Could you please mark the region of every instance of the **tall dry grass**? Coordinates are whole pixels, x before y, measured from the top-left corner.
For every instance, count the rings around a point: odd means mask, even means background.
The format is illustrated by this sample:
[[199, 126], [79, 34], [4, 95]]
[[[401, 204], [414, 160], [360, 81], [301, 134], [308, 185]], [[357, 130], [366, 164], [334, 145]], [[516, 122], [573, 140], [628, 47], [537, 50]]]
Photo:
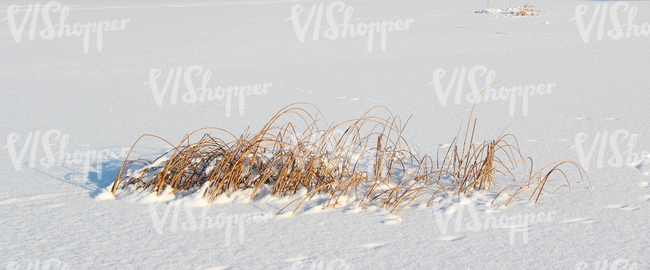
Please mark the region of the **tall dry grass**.
[[[523, 166], [529, 178], [520, 185], [510, 185], [497, 193], [513, 189], [515, 193], [499, 205], [508, 204], [518, 195], [530, 192], [536, 204], [547, 185], [557, 180], [552, 175], [562, 175], [567, 184], [560, 185], [554, 192], [570, 184], [562, 168], [572, 166], [578, 170], [583, 181], [587, 174], [578, 163], [568, 160], [557, 161], [533, 173], [531, 159], [529, 164], [522, 154], [515, 136], [511, 134], [501, 134], [494, 140], [473, 144], [476, 122], [469, 121], [463, 130], [463, 124], [449, 147], [438, 152], [434, 158], [428, 155], [421, 156], [404, 140], [403, 131], [410, 118], [404, 122], [383, 106], [374, 107], [359, 118], [321, 128], [321, 112], [313, 105], [306, 103], [296, 103], [282, 108], [259, 132], [251, 133], [248, 129], [238, 136], [220, 128], [204, 128], [187, 135], [176, 146], [155, 135], [143, 134], [134, 144], [131, 150], [144, 138], [153, 137], [168, 143], [173, 148], [152, 161], [139, 159], [127, 162], [131, 152], [126, 157], [110, 191], [132, 185], [138, 190], [154, 192], [159, 196], [168, 185], [174, 193], [209, 185], [202, 195], [209, 203], [218, 196], [239, 190], [252, 189], [251, 200], [265, 183], [272, 186], [271, 196], [295, 196], [302, 187], [308, 191], [295, 199], [279, 212], [294, 204], [295, 212], [303, 203], [319, 192], [328, 195], [322, 207], [335, 207], [343, 201], [347, 203], [353, 200], [363, 209], [375, 204], [397, 214], [419, 197], [423, 197], [430, 206], [438, 195], [464, 196], [476, 190], [490, 191], [495, 185], [495, 178], [517, 179], [513, 171]], [[206, 133], [195, 143], [189, 139], [198, 132], [209, 130], [220, 132], [227, 138], [219, 138]], [[300, 120], [282, 122], [281, 119], [289, 117]], [[133, 169], [134, 164], [143, 167]]]

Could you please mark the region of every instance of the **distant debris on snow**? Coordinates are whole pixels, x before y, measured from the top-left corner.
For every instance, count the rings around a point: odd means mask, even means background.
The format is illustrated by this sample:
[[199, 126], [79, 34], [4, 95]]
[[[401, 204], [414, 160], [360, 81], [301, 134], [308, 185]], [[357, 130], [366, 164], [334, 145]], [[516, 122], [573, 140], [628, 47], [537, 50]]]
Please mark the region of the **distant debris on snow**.
[[481, 10], [473, 12], [475, 13], [488, 14], [492, 14], [506, 16], [538, 16], [543, 11], [537, 9], [533, 6], [527, 5], [522, 6], [518, 7], [504, 9], [486, 8]]

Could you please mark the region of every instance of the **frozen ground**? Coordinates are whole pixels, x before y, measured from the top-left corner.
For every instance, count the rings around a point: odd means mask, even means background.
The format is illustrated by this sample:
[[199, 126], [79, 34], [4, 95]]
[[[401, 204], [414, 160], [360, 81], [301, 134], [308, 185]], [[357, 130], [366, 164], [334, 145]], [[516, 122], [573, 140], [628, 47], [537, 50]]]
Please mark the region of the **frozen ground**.
[[[49, 23], [26, 12], [36, 2], [0, 2], [0, 25], [0, 184], [0, 268], [12, 269], [44, 268], [44, 264], [65, 265], [70, 269], [317, 269], [335, 268], [376, 269], [603, 269], [650, 269], [650, 164], [643, 164], [650, 147], [648, 135], [650, 50], [650, 1], [489, 1], [489, 7], [503, 9], [530, 4], [544, 11], [537, 17], [515, 17], [473, 13], [488, 7], [486, 1], [426, 1], [348, 1], [323, 5], [322, 25], [315, 41], [313, 32], [320, 2], [284, 1], [184, 1], [39, 2], [39, 10], [49, 3]], [[102, 193], [120, 169], [122, 153], [142, 134], [155, 134], [175, 143], [197, 128], [215, 126], [239, 134], [248, 126], [258, 131], [277, 110], [296, 101], [316, 104], [330, 124], [358, 117], [374, 106], [383, 105], [404, 118], [413, 115], [404, 135], [413, 145], [422, 142], [417, 152], [433, 154], [456, 135], [461, 121], [467, 121], [472, 105], [466, 98], [473, 87], [483, 89], [487, 82], [502, 81], [493, 88], [538, 85], [550, 90], [524, 99], [523, 95], [479, 102], [474, 114], [478, 119], [476, 141], [493, 139], [514, 121], [507, 131], [517, 136], [522, 152], [534, 160], [536, 169], [558, 159], [573, 159], [586, 166], [593, 190], [573, 168], [565, 170], [573, 187], [544, 195], [536, 205], [522, 197], [507, 208], [494, 211], [485, 202], [496, 194], [477, 193], [469, 199], [445, 198], [431, 208], [415, 205], [396, 215], [374, 208], [359, 213], [354, 204], [321, 211], [317, 196], [294, 215], [275, 215], [290, 199], [264, 196], [248, 203], [240, 193], [207, 205], [194, 195], [153, 197], [124, 191], [114, 200]], [[368, 36], [329, 38], [328, 6], [335, 24], [343, 24], [347, 7], [351, 25], [402, 21], [402, 31], [387, 31], [383, 45], [380, 31], [369, 41]], [[184, 77], [185, 71], [196, 89], [205, 81], [208, 88], [259, 85], [250, 95], [193, 100]], [[86, 50], [83, 34], [49, 38], [48, 24], [58, 32], [61, 12], [57, 7], [69, 9], [64, 24], [81, 31], [86, 22], [107, 22], [99, 42], [97, 33], [89, 30]], [[153, 158], [168, 148], [162, 143], [149, 139], [132, 154], [137, 158]], [[77, 153], [102, 153], [102, 161], [66, 162]], [[627, 24], [639, 27], [639, 36], [626, 37]], [[310, 26], [305, 26], [313, 4], [317, 4]], [[535, 215], [527, 224], [508, 221]], [[174, 82], [180, 70], [178, 90], [174, 99]], [[492, 218], [505, 220], [503, 226], [490, 223]], [[167, 77], [171, 78], [167, 91], [162, 94]]]

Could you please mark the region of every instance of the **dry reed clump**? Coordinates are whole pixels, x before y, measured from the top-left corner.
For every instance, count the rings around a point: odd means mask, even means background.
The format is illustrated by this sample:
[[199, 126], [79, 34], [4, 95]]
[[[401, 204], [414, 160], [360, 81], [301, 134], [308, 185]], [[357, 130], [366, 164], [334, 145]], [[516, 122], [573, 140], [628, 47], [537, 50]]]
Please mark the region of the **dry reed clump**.
[[513, 16], [517, 17], [520, 16], [524, 17], [529, 16], [538, 16], [542, 11], [531, 5], [525, 4], [527, 5], [510, 8], [503, 9], [489, 8], [485, 8], [473, 13], [491, 14], [505, 16]]
[[522, 7], [519, 7], [519, 10], [515, 11], [514, 14], [516, 16], [538, 16], [542, 11], [538, 9], [535, 9], [535, 7], [527, 4]]
[[[136, 190], [149, 190], [159, 195], [169, 185], [173, 193], [207, 186], [202, 196], [209, 202], [218, 196], [238, 190], [253, 189], [251, 199], [258, 193], [262, 184], [272, 185], [271, 195], [280, 197], [296, 195], [299, 189], [306, 188], [307, 193], [297, 198], [280, 211], [299, 201], [293, 213], [307, 200], [319, 192], [328, 195], [322, 207], [335, 207], [340, 200], [358, 200], [362, 209], [374, 204], [398, 213], [418, 197], [428, 198], [429, 206], [439, 194], [464, 196], [476, 190], [489, 190], [495, 185], [495, 175], [509, 175], [515, 180], [512, 170], [519, 164], [527, 168], [529, 178], [521, 185], [509, 186], [499, 192], [516, 188], [515, 194], [501, 204], [509, 204], [515, 196], [532, 189], [530, 200], [534, 197], [537, 202], [547, 184], [557, 179], [550, 179], [556, 172], [564, 175], [566, 183], [558, 188], [571, 185], [560, 165], [574, 165], [582, 177], [587, 175], [581, 165], [569, 160], [558, 161], [533, 174], [526, 161], [520, 151], [515, 136], [510, 134], [501, 135], [495, 140], [478, 144], [472, 143], [476, 122], [470, 127], [469, 121], [462, 137], [462, 123], [457, 136], [447, 150], [440, 150], [435, 160], [429, 155], [420, 156], [407, 144], [402, 135], [408, 120], [402, 125], [401, 119], [382, 106], [375, 107], [359, 118], [350, 120], [322, 129], [318, 127], [320, 111], [311, 104], [297, 103], [283, 108], [257, 133], [249, 134], [248, 129], [239, 137], [220, 128], [203, 128], [185, 136], [178, 145], [174, 145], [157, 136], [145, 134], [136, 141], [131, 150], [145, 137], [155, 137], [171, 145], [172, 149], [152, 161], [140, 159], [127, 162], [129, 152], [112, 186], [113, 193], [120, 187], [134, 185]], [[230, 140], [215, 137], [208, 133], [204, 134], [198, 142], [190, 143], [190, 137], [197, 132], [210, 129], [223, 132]], [[282, 117], [296, 116], [300, 121], [277, 124]], [[384, 109], [388, 117], [375, 116], [370, 113]], [[317, 112], [314, 116], [304, 107], [311, 107]], [[145, 166], [135, 170], [128, 170], [138, 164]]]

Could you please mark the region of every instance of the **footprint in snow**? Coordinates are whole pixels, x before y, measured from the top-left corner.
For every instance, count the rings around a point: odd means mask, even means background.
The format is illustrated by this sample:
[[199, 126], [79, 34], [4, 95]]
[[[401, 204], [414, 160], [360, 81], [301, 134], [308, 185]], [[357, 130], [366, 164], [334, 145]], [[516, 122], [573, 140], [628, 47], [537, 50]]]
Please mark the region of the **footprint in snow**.
[[635, 208], [629, 205], [625, 205], [615, 204], [616, 205], [611, 205], [604, 208], [607, 209], [619, 209], [623, 210], [630, 211], [638, 210], [638, 208]]
[[17, 204], [36, 201], [44, 200], [53, 199], [60, 196], [64, 196], [68, 194], [62, 193], [60, 194], [52, 194], [40, 195], [24, 197], [8, 199], [0, 201], [0, 205]]
[[563, 224], [568, 223], [578, 223], [578, 222], [587, 224], [592, 223], [596, 223], [592, 219], [583, 217], [576, 217], [578, 218], [566, 219], [565, 219], [557, 223]]
[[394, 225], [402, 222], [402, 219], [396, 216], [394, 217], [389, 217], [385, 220], [381, 222], [385, 224], [388, 225]]
[[312, 94], [315, 92], [311, 91], [307, 91], [302, 89], [297, 88], [293, 90], [301, 92], [306, 92], [308, 94]]
[[54, 204], [43, 206], [42, 209], [50, 209], [55, 208], [62, 207], [66, 205], [65, 203], [61, 203], [59, 204]]
[[340, 97], [336, 97], [336, 99], [345, 99], [353, 101], [363, 100], [375, 102], [375, 103], [379, 101], [376, 99], [370, 98], [366, 98], [350, 97], [346, 97], [342, 96]]
[[304, 261], [310, 259], [310, 257], [304, 256], [298, 256], [300, 257], [289, 258], [284, 260], [284, 262], [295, 262]]
[[[639, 186], [643, 189], [648, 188], [650, 187], [650, 181], [641, 181], [643, 182], [639, 182]], [[650, 203], [650, 195], [645, 195], [641, 197], [642, 202], [643, 201], [649, 201]], [[643, 174], [648, 175], [648, 172], [644, 172]]]

